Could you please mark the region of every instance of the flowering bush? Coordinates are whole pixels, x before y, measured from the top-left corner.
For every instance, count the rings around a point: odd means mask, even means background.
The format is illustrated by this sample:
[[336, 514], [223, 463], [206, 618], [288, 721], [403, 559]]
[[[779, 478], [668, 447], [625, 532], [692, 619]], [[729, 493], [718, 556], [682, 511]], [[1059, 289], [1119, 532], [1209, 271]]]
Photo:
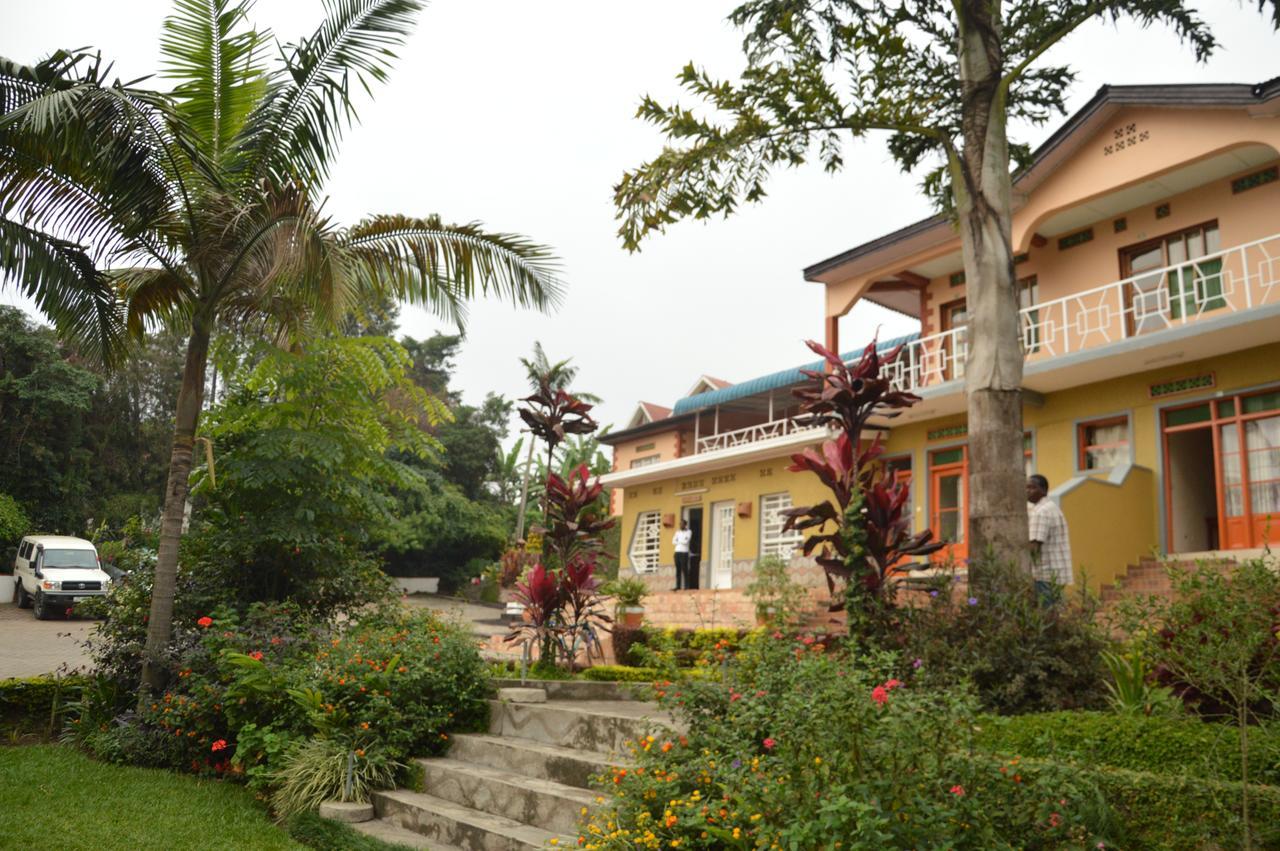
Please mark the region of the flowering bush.
[[660, 689], [660, 701], [687, 726], [686, 734], [653, 735], [636, 744], [635, 765], [603, 776], [602, 806], [585, 820], [580, 834], [585, 848], [804, 848], [859, 847], [1036, 848], [1106, 846], [1094, 790], [1067, 766], [1040, 766], [1024, 771], [1020, 759], [979, 754], [973, 745], [977, 700], [961, 689], [932, 690], [921, 687], [919, 674], [902, 676], [896, 657], [883, 653], [862, 655], [830, 650], [821, 641], [757, 632], [740, 652], [726, 659], [722, 680], [689, 680]]
[[170, 687], [140, 712], [128, 711], [109, 721], [87, 715], [74, 735], [99, 757], [111, 761], [239, 777], [261, 790], [275, 784], [303, 742], [326, 740], [328, 752], [354, 753], [361, 773], [381, 777], [398, 761], [443, 750], [449, 729], [473, 727], [486, 719], [486, 688], [482, 662], [468, 632], [429, 614], [372, 615], [341, 630], [307, 617], [295, 604], [255, 605], [242, 617], [230, 608], [217, 609], [176, 630]]

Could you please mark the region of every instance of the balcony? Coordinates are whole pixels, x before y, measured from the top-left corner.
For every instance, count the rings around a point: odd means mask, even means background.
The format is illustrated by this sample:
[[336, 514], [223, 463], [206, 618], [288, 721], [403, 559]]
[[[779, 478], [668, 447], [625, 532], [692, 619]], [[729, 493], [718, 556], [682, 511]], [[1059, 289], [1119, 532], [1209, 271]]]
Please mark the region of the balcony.
[[[1130, 340], [1155, 342], [1177, 330], [1204, 323], [1207, 331], [1211, 320], [1268, 307], [1280, 308], [1280, 234], [1162, 268], [1147, 270], [1131, 277], [1023, 309], [1018, 312], [1027, 367], [1041, 364], [1050, 369], [1052, 360]], [[895, 389], [917, 392], [963, 377], [968, 351], [968, 329], [962, 327], [910, 341], [889, 369]]]
[[800, 427], [793, 419], [785, 418], [698, 438], [695, 450], [697, 454], [733, 448], [789, 435], [811, 433], [814, 441], [823, 439], [826, 429], [822, 427]]

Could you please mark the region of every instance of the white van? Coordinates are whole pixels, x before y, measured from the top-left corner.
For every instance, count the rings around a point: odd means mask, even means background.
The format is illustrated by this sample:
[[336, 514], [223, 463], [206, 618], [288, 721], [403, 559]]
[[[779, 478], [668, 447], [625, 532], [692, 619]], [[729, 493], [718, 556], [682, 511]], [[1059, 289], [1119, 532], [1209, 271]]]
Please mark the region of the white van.
[[37, 619], [45, 620], [70, 608], [74, 603], [106, 594], [110, 586], [110, 578], [101, 568], [96, 549], [91, 542], [73, 537], [59, 536], [26, 536], [20, 542], [14, 566], [14, 577], [16, 581], [15, 601], [20, 608], [33, 608]]

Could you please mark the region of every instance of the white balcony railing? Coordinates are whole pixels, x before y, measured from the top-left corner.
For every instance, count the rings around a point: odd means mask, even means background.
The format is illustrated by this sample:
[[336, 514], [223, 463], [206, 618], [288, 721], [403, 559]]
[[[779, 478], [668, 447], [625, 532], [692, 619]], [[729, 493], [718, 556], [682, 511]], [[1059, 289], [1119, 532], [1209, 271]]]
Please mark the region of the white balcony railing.
[[[1269, 237], [1164, 268], [1149, 270], [1125, 279], [1020, 310], [1020, 320], [1026, 361], [1036, 362], [1138, 336], [1153, 335], [1215, 315], [1245, 311], [1270, 304], [1280, 304], [1280, 233]], [[915, 340], [907, 345], [888, 370], [896, 389], [916, 390], [963, 377], [968, 351], [968, 329], [961, 327]]]
[[697, 440], [696, 453], [700, 453], [746, 445], [769, 439], [797, 433], [812, 431], [816, 437], [826, 432], [824, 427], [800, 427], [792, 419], [779, 419], [752, 426], [702, 437]]

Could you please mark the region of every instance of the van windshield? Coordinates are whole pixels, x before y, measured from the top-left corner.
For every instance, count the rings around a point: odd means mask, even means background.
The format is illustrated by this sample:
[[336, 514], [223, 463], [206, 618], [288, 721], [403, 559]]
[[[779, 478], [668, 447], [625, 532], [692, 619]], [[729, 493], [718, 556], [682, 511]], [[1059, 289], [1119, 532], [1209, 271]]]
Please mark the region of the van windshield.
[[96, 553], [92, 550], [45, 549], [42, 567], [46, 569], [73, 568], [93, 568], [97, 567]]

